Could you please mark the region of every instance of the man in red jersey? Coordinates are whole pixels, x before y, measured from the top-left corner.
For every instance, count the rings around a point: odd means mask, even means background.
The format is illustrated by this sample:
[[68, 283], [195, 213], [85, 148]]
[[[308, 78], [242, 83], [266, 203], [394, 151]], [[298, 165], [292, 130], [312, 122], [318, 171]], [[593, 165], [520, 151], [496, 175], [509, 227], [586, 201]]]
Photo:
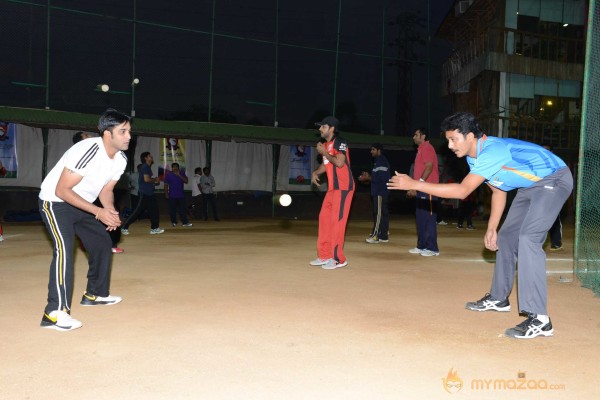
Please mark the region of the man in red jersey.
[[355, 184], [350, 167], [349, 149], [345, 140], [337, 136], [339, 125], [339, 120], [331, 115], [316, 123], [319, 128], [321, 138], [326, 141], [317, 144], [316, 149], [323, 158], [322, 164], [312, 173], [311, 180], [318, 187], [321, 183], [319, 177], [322, 173], [327, 173], [328, 189], [319, 216], [319, 228], [317, 246], [317, 258], [309, 263], [314, 266], [320, 266], [324, 269], [334, 269], [346, 266], [347, 262], [343, 250], [347, 220], [355, 188]]

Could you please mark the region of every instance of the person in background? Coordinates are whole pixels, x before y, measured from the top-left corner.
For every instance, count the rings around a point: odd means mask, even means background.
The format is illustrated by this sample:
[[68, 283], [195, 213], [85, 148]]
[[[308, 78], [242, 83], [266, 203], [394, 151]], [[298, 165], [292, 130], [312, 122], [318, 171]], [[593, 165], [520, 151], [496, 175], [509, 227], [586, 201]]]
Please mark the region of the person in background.
[[[417, 246], [409, 250], [409, 253], [428, 257], [433, 256], [439, 256], [439, 249], [437, 241], [437, 213], [439, 198], [436, 196], [414, 190], [409, 190], [406, 196], [416, 198]], [[438, 158], [435, 150], [429, 141], [429, 134], [427, 128], [419, 128], [414, 131], [413, 140], [418, 147], [414, 165], [414, 178], [422, 182], [437, 183], [439, 182]]]
[[164, 192], [168, 202], [172, 227], [177, 227], [177, 213], [178, 213], [183, 227], [190, 227], [193, 225], [188, 221], [187, 209], [185, 201], [184, 184], [188, 183], [188, 179], [184, 172], [180, 170], [180, 165], [177, 163], [171, 163], [171, 171], [165, 171], [164, 184]]
[[214, 188], [216, 185], [214, 177], [211, 175], [211, 171], [209, 167], [204, 167], [203, 169], [204, 175], [200, 179], [200, 187], [201, 187], [203, 203], [204, 219], [206, 222], [208, 219], [208, 205], [210, 204], [212, 210], [214, 221], [220, 221], [217, 210]]
[[463, 224], [466, 218], [467, 225], [466, 230], [475, 230], [472, 220], [472, 216], [476, 203], [476, 192], [472, 192], [465, 198], [460, 200], [459, 205], [459, 210], [457, 224], [457, 229], [463, 229]]
[[135, 209], [139, 200], [139, 175], [142, 165], [143, 164], [138, 164], [135, 171], [128, 174], [128, 183], [130, 191], [130, 205], [131, 211]]
[[[548, 232], [550, 239], [551, 246], [550, 247], [550, 251], [563, 251], [562, 242], [562, 223], [560, 213], [559, 213], [556, 219], [553, 224], [550, 228]], [[554, 151], [551, 145], [546, 144], [542, 146], [549, 151]]]
[[371, 147], [370, 152], [374, 160], [374, 165], [370, 174], [364, 170], [358, 179], [361, 183], [371, 183], [371, 194], [373, 205], [373, 215], [374, 223], [372, 231], [366, 242], [371, 244], [382, 243], [387, 243], [389, 240], [388, 236], [389, 230], [389, 206], [388, 208], [389, 190], [386, 185], [390, 178], [390, 165], [387, 159], [383, 153], [383, 146], [379, 143], [374, 143]]
[[159, 210], [157, 201], [154, 195], [155, 188], [160, 182], [160, 177], [153, 177], [153, 173], [151, 167], [154, 162], [152, 154], [148, 152], [144, 152], [139, 156], [143, 166], [140, 168], [139, 185], [139, 201], [136, 208], [123, 224], [121, 230], [122, 234], [129, 235], [129, 226], [147, 209], [151, 224], [150, 235], [163, 234], [164, 230], [159, 227]]
[[197, 167], [194, 171], [194, 176], [192, 177], [192, 181], [191, 185], [192, 189], [192, 204], [191, 208], [193, 217], [198, 220], [203, 218], [203, 212], [201, 184], [201, 179], [203, 171], [201, 167]]

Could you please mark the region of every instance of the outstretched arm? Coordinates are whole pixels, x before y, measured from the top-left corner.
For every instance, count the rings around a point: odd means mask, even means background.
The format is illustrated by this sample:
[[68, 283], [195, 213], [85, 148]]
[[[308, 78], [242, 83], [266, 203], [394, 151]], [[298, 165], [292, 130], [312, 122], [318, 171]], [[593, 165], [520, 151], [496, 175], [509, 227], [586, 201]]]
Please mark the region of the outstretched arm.
[[485, 181], [484, 177], [474, 174], [468, 174], [461, 183], [428, 183], [413, 179], [406, 175], [395, 172], [395, 176], [393, 176], [387, 184], [389, 189], [398, 190], [414, 190], [430, 194], [438, 197], [447, 198], [464, 199], [479, 186]]

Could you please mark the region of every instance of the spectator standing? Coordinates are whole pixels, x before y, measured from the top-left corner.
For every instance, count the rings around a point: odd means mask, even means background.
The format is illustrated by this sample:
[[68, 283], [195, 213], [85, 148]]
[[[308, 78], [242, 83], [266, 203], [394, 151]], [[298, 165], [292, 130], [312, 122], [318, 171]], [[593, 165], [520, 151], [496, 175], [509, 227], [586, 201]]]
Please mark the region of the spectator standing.
[[371, 147], [370, 151], [374, 161], [374, 165], [370, 174], [365, 171], [359, 177], [359, 181], [363, 183], [371, 183], [371, 194], [373, 205], [373, 215], [374, 223], [372, 231], [366, 242], [371, 244], [382, 243], [387, 243], [389, 240], [388, 236], [389, 230], [389, 206], [388, 208], [389, 190], [386, 185], [390, 178], [390, 166], [388, 160], [382, 152], [384, 147], [379, 143], [374, 143]]
[[[423, 256], [439, 256], [439, 249], [437, 241], [437, 221], [438, 197], [422, 192], [414, 190], [409, 190], [406, 197], [416, 197], [417, 246], [409, 251], [409, 253], [416, 254]], [[414, 143], [418, 146], [414, 166], [414, 179], [422, 182], [435, 183], [439, 183], [438, 157], [435, 150], [429, 141], [429, 134], [427, 128], [419, 128], [414, 132], [413, 139]]]
[[160, 177], [153, 177], [153, 173], [151, 167], [154, 163], [152, 154], [148, 152], [144, 152], [139, 156], [142, 163], [139, 174], [139, 201], [137, 206], [132, 213], [127, 219], [123, 225], [121, 231], [125, 235], [129, 235], [129, 226], [147, 209], [150, 218], [151, 226], [150, 234], [161, 234], [165, 231], [159, 227], [159, 210], [157, 201], [154, 195], [155, 187], [160, 181]]
[[171, 167], [171, 171], [165, 171], [164, 184], [165, 197], [167, 198], [169, 207], [171, 223], [173, 227], [177, 226], [177, 212], [184, 227], [190, 227], [193, 225], [188, 221], [187, 209], [185, 201], [184, 184], [188, 183], [188, 179], [184, 172], [180, 170], [180, 165], [177, 163], [172, 163]]
[[214, 177], [211, 175], [211, 171], [209, 167], [204, 167], [203, 169], [204, 175], [200, 179], [200, 185], [202, 193], [203, 202], [204, 220], [207, 221], [208, 219], [208, 209], [209, 203], [213, 214], [214, 221], [220, 221], [218, 214], [216, 203], [216, 196], [214, 192], [214, 189], [216, 185]]

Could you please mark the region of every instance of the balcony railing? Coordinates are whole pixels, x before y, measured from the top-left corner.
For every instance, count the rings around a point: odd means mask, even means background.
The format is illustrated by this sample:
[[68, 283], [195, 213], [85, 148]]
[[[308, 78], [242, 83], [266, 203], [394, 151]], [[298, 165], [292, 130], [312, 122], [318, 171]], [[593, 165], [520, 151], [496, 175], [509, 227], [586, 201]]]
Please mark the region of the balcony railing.
[[550, 61], [583, 64], [585, 55], [585, 47], [584, 40], [545, 35], [508, 28], [491, 28], [486, 32], [475, 37], [465, 46], [455, 51], [443, 65], [444, 82], [446, 82], [457, 74], [461, 69], [488, 52], [496, 52]]
[[[556, 149], [573, 149], [579, 147], [579, 141], [580, 123], [576, 122], [564, 123], [559, 123], [548, 121], [542, 121], [529, 117], [514, 117], [510, 118], [498, 116], [479, 117], [481, 127], [484, 132], [493, 136], [497, 136], [504, 135], [505, 131], [508, 137], [514, 138], [540, 144], [547, 144], [552, 146]], [[500, 126], [502, 126], [502, 132], [500, 132]]]

